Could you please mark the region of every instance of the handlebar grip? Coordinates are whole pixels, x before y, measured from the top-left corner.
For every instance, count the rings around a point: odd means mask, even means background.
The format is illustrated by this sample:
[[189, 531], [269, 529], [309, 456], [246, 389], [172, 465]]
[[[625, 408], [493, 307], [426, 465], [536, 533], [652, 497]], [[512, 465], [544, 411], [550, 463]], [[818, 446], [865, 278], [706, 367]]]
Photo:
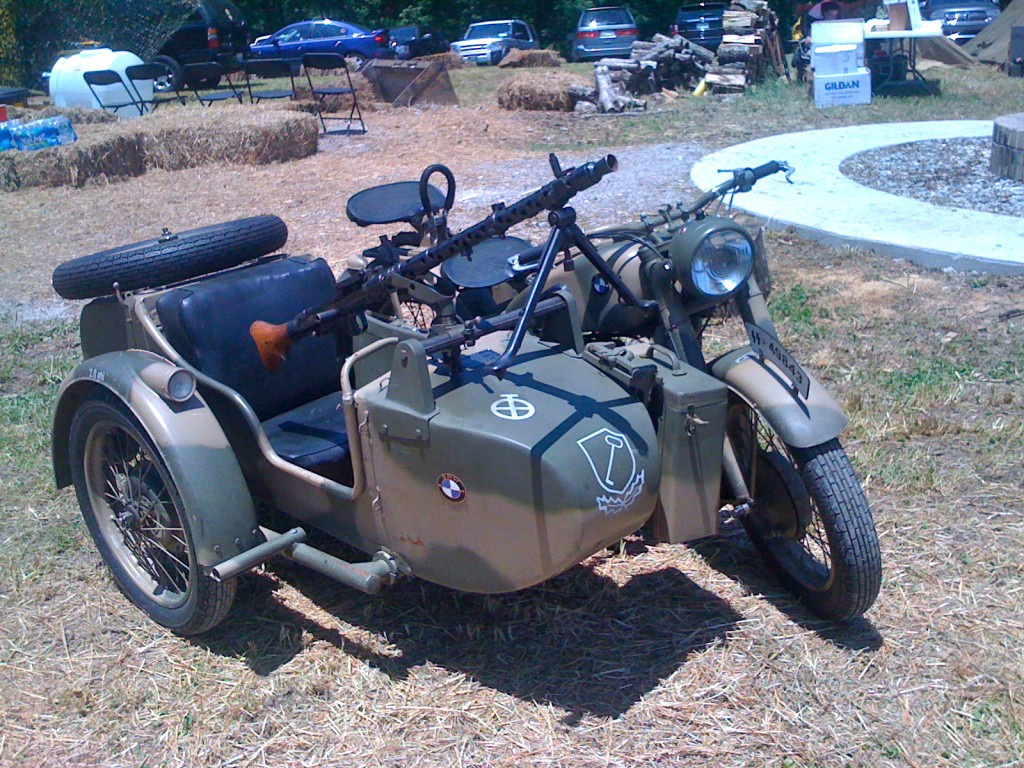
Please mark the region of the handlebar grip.
[[778, 161], [771, 161], [752, 169], [751, 169], [755, 180], [759, 180], [778, 172], [783, 168]]

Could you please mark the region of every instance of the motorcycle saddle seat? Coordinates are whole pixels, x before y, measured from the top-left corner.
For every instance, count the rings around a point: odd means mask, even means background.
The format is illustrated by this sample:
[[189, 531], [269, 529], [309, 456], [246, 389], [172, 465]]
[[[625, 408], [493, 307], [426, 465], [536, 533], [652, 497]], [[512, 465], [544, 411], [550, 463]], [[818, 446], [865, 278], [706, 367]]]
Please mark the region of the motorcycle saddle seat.
[[[347, 202], [346, 213], [349, 219], [361, 227], [402, 222], [415, 224], [425, 215], [419, 191], [420, 183], [415, 181], [405, 181], [387, 184], [369, 188], [352, 195]], [[444, 207], [445, 195], [433, 185], [428, 185], [428, 195], [433, 213], [439, 212]]]

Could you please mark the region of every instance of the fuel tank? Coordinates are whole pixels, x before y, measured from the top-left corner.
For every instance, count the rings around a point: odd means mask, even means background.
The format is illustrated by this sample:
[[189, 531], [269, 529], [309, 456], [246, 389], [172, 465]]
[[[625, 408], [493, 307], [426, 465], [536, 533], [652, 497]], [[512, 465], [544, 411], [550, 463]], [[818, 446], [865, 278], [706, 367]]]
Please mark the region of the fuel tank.
[[[547, 287], [565, 286], [570, 290], [580, 311], [582, 329], [584, 333], [597, 333], [608, 337], [617, 335], [634, 336], [650, 335], [657, 321], [657, 312], [622, 304], [609, 284], [586, 258], [578, 256], [553, 268], [547, 281]], [[601, 245], [598, 250], [604, 260], [639, 299], [651, 299], [643, 272], [640, 251], [643, 246], [630, 242], [614, 242]]]
[[[514, 362], [502, 378], [470, 366], [493, 361], [498, 353], [477, 347], [467, 357], [465, 370], [455, 375], [428, 363], [421, 342], [408, 339], [397, 346], [391, 373], [357, 391], [366, 469], [377, 497], [375, 511], [382, 544], [402, 558], [416, 576], [460, 590], [489, 593], [519, 590], [550, 578], [640, 527], [654, 511], [660, 479], [661, 458], [655, 429], [645, 406], [572, 350], [528, 336]], [[506, 332], [483, 339], [502, 349]]]

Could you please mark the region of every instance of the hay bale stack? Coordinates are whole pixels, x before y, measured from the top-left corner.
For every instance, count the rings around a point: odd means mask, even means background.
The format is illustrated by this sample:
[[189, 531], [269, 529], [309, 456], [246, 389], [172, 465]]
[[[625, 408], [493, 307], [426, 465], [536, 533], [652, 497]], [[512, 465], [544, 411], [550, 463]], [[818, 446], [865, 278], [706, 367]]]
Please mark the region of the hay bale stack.
[[445, 64], [449, 70], [464, 68], [466, 65], [465, 61], [457, 54], [448, 50], [447, 52], [416, 57], [415, 61], [439, 61]]
[[577, 75], [551, 72], [531, 73], [518, 74], [502, 82], [497, 89], [497, 100], [500, 107], [507, 110], [560, 111], [572, 111], [576, 100], [570, 95], [570, 89], [574, 86], [584, 85], [584, 79]]
[[556, 51], [548, 49], [534, 50], [528, 50], [512, 49], [498, 64], [498, 68], [553, 68], [562, 66], [566, 62]]
[[165, 109], [134, 120], [75, 125], [79, 140], [72, 144], [34, 151], [9, 151], [0, 156], [0, 190], [7, 191], [30, 187], [82, 186], [93, 180], [115, 180], [142, 175], [149, 167], [172, 170], [219, 162], [256, 165], [302, 158], [317, 153], [318, 125], [313, 117], [271, 107], [226, 105], [210, 108], [195, 106]]
[[[252, 165], [259, 165], [303, 158], [317, 153], [318, 124], [304, 115], [272, 107], [256, 108], [250, 105], [226, 105], [213, 109], [190, 105], [180, 110], [159, 112], [143, 134], [146, 167], [174, 170], [218, 162]], [[181, 114], [188, 114], [187, 119], [182, 119]]]

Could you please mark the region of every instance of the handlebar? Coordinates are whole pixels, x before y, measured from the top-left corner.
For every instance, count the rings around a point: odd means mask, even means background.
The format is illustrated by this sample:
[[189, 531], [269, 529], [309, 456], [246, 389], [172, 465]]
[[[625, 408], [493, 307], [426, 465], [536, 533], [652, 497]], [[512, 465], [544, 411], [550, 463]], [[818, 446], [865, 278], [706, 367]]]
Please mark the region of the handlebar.
[[676, 220], [687, 221], [716, 200], [732, 192], [749, 192], [757, 181], [779, 172], [785, 172], [787, 182], [792, 183], [790, 178], [794, 172], [794, 168], [784, 161], [770, 161], [754, 168], [749, 167], [720, 171], [724, 173], [731, 173], [732, 177], [702, 195], [687, 208], [681, 202], [667, 207], [654, 215], [645, 214], [640, 217], [641, 223], [633, 225], [605, 227], [592, 231], [589, 235], [601, 237], [613, 236], [619, 232], [649, 233], [658, 227], [666, 225]]

